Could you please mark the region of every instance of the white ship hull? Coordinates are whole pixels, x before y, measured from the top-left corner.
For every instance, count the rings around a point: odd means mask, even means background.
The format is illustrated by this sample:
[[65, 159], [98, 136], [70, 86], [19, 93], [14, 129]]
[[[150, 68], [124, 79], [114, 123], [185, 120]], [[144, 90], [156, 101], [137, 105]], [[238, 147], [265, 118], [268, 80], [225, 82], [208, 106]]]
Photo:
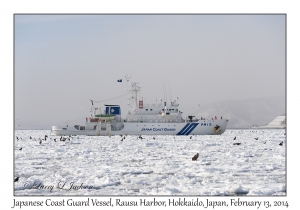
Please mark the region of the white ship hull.
[[196, 122], [180, 123], [124, 123], [124, 128], [120, 130], [115, 131], [110, 129], [100, 129], [101, 123], [95, 129], [89, 130], [78, 130], [72, 127], [52, 126], [52, 131], [57, 135], [82, 135], [99, 136], [122, 135], [215, 135], [222, 134], [226, 130], [228, 123], [228, 119], [222, 119], [218, 120], [200, 120]]
[[119, 105], [105, 105], [104, 112], [100, 112], [101, 108], [94, 107], [94, 104], [92, 100], [92, 113], [91, 117], [87, 118], [84, 126], [76, 125], [74, 127], [62, 126], [52, 126], [52, 131], [57, 135], [81, 135], [100, 136], [123, 135], [216, 135], [221, 134], [226, 130], [229, 119], [222, 117], [218, 118], [214, 116], [208, 120], [202, 117], [198, 119], [194, 116], [187, 116], [185, 120], [182, 117], [182, 113], [179, 109], [178, 97], [174, 100], [170, 99], [169, 103], [161, 101], [153, 104], [144, 104], [142, 96], [140, 100], [138, 100], [138, 95], [140, 88], [136, 82], [130, 82], [128, 76], [127, 78], [129, 90], [128, 105], [132, 108], [127, 114], [125, 119], [121, 119], [121, 109]]

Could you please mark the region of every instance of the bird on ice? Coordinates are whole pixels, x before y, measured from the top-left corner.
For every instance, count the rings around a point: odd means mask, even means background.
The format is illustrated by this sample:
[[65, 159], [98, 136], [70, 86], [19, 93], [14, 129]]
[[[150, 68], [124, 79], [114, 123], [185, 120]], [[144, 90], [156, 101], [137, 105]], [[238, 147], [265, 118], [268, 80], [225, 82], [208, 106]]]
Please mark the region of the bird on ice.
[[14, 180], [14, 182], [17, 182], [19, 179], [19, 177], [16, 177]]
[[199, 154], [198, 152], [195, 156], [194, 154], [194, 158], [193, 156], [192, 161], [196, 161], [198, 159], [199, 155]]
[[66, 141], [66, 138], [63, 138], [61, 135], [60, 141]]

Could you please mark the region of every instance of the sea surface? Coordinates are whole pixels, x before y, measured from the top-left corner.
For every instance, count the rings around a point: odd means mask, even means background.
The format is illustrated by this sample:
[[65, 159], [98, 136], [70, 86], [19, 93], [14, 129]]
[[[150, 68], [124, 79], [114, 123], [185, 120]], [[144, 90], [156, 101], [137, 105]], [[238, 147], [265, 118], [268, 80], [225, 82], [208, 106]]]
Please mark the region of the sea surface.
[[[14, 146], [14, 178], [19, 177], [18, 181], [14, 182], [14, 195], [45, 195], [49, 196], [66, 195], [78, 195], [117, 196], [124, 195], [170, 196], [174, 195], [191, 196], [278, 196], [286, 195], [286, 137], [284, 129], [228, 129], [221, 135], [166, 136], [162, 135], [148, 136], [126, 136], [123, 142], [121, 136], [104, 137], [100, 136], [73, 136], [65, 141], [60, 141], [60, 136], [56, 136], [49, 130], [16, 130]], [[196, 152], [200, 154], [196, 161], [191, 161]], [[45, 135], [49, 136], [45, 141]], [[235, 146], [234, 143], [241, 143]], [[278, 145], [282, 142], [282, 146]]]

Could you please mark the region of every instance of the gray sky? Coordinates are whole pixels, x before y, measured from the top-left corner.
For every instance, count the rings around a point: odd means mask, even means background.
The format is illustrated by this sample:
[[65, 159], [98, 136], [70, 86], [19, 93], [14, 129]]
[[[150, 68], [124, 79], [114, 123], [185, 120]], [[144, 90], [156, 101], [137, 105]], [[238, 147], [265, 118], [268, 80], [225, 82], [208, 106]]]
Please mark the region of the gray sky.
[[[118, 96], [126, 92], [125, 74], [131, 74], [132, 81], [139, 82], [142, 88], [142, 95], [147, 103], [164, 97], [163, 84], [172, 92], [173, 99], [178, 96], [181, 109], [186, 115], [198, 109], [198, 105], [218, 101], [248, 99], [272, 96], [285, 95], [285, 52], [286, 36], [285, 15], [15, 15], [14, 24], [15, 39], [14, 44], [15, 62], [14, 77], [15, 121], [16, 125], [21, 122], [20, 128], [27, 128], [31, 124], [26, 122], [40, 122], [41, 124], [58, 125], [67, 121], [82, 124], [90, 114], [90, 99], [100, 101]], [[125, 97], [98, 104], [120, 104], [122, 108], [122, 115], [125, 116], [127, 99]], [[123, 83], [118, 83], [117, 79], [123, 79]]]

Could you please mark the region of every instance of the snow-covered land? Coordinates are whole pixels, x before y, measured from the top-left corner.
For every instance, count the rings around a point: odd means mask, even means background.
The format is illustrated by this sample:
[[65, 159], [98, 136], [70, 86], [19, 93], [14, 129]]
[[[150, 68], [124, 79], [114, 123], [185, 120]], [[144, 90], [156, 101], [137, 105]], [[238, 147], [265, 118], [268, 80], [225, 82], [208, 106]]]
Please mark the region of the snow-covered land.
[[[264, 130], [232, 129], [221, 135], [187, 136], [143, 136], [144, 139], [140, 139], [135, 136], [127, 136], [122, 142], [120, 136], [105, 137], [93, 136], [72, 136], [70, 140], [60, 141], [60, 136], [55, 136], [48, 130], [16, 130], [15, 135], [20, 140], [15, 139], [14, 164], [14, 178], [19, 177], [18, 181], [14, 182], [14, 195], [21, 195], [153, 195], [256, 195], [261, 196], [286, 195], [286, 138], [284, 129], [268, 129]], [[199, 152], [198, 161], [192, 161], [192, 157]], [[39, 138], [44, 139], [45, 135], [49, 136], [39, 144]], [[242, 143], [239, 145], [232, 145], [235, 143]], [[283, 142], [282, 147], [278, 144]]]

